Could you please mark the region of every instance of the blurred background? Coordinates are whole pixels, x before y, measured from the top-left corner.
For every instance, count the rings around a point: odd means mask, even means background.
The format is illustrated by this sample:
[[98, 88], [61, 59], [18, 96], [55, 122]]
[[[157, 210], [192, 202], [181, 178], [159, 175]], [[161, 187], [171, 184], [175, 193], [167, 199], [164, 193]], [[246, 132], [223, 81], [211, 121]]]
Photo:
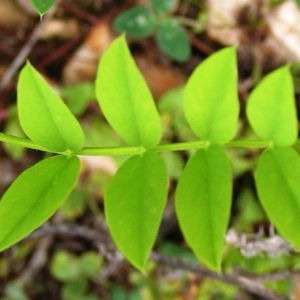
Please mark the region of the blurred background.
[[[291, 0], [190, 0], [99, 0], [57, 1], [52, 9], [41, 19], [32, 7], [29, 0], [0, 0], [0, 131], [21, 137], [25, 136], [19, 124], [16, 105], [18, 72], [27, 58], [62, 98], [81, 123], [86, 137], [85, 146], [107, 147], [125, 145], [107, 123], [100, 110], [94, 96], [94, 81], [99, 58], [119, 33], [125, 32], [133, 56], [151, 90], [159, 111], [163, 128], [162, 144], [196, 140], [186, 123], [181, 106], [183, 87], [188, 77], [199, 63], [211, 54], [227, 45], [235, 45], [238, 51], [239, 91], [241, 110], [238, 135], [247, 138], [255, 137], [245, 118], [245, 104], [252, 89], [265, 75], [281, 65], [289, 63], [294, 81], [296, 103], [299, 107], [300, 77], [300, 12], [299, 1]], [[300, 255], [275, 233], [257, 199], [252, 174], [259, 152], [253, 149], [227, 149], [232, 162], [234, 178], [234, 192], [230, 226], [224, 250], [223, 268], [225, 272], [256, 279], [267, 288], [285, 296], [281, 298], [259, 298], [239, 286], [189, 271], [182, 267], [149, 261], [147, 276], [140, 274], [126, 262], [110, 240], [103, 212], [103, 195], [111, 178], [127, 157], [83, 157], [79, 183], [64, 204], [48, 222], [26, 239], [0, 254], [0, 300], [44, 299], [89, 300], [110, 299], [114, 300], [163, 299], [194, 300], [215, 299], [220, 300], [283, 299], [293, 296], [295, 300], [300, 299], [299, 269]], [[176, 183], [191, 152], [162, 153], [167, 164], [170, 179], [168, 202], [155, 248], [156, 253], [184, 261], [192, 266], [200, 265], [184, 242], [175, 217], [173, 200]], [[0, 143], [0, 195], [22, 171], [49, 154]]]

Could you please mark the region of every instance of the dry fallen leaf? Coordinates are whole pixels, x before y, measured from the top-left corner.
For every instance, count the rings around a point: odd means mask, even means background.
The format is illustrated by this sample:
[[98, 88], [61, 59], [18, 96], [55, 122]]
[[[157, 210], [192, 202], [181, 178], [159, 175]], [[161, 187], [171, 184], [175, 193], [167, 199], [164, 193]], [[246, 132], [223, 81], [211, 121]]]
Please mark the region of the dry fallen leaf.
[[51, 19], [43, 26], [38, 38], [40, 40], [48, 40], [53, 38], [66, 40], [74, 38], [79, 32], [79, 24], [77, 20], [75, 19]]
[[108, 25], [103, 23], [99, 23], [92, 28], [82, 45], [80, 46], [69, 60], [66, 65], [63, 71], [63, 79], [64, 83], [69, 84], [73, 84], [85, 81], [94, 80], [96, 72], [99, 58], [111, 43], [114, 37]]

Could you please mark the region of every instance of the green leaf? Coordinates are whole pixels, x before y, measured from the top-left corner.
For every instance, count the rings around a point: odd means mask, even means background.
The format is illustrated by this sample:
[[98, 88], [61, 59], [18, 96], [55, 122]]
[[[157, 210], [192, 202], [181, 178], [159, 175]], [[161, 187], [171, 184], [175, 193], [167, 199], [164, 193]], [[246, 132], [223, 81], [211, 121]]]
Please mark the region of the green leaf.
[[255, 171], [255, 180], [259, 198], [266, 213], [271, 221], [282, 235], [284, 237], [292, 244], [300, 250], [299, 220], [300, 212], [300, 187], [299, 183], [300, 173], [300, 161], [299, 154], [292, 148], [288, 148], [274, 147], [274, 148], [266, 150], [260, 156], [257, 167]]
[[104, 115], [110, 124], [119, 135], [129, 144], [136, 146], [142, 146], [146, 148], [150, 148], [158, 144], [161, 137], [161, 130], [160, 119], [150, 92], [131, 55], [127, 46], [124, 35], [115, 40], [106, 52], [102, 57], [99, 65], [96, 83], [96, 95]]
[[77, 157], [56, 156], [46, 159], [40, 162], [23, 172], [12, 184], [5, 193], [0, 203], [0, 251], [17, 242], [30, 233], [53, 215], [57, 209], [67, 197], [76, 184], [78, 178], [80, 165]]
[[172, 11], [176, 8], [178, 4], [178, 0], [163, 0], [165, 1], [159, 0], [151, 0], [151, 4], [154, 9], [159, 13], [163, 13], [164, 14]]
[[220, 146], [213, 145], [206, 149], [200, 150], [193, 156], [189, 160], [182, 174], [178, 184], [175, 197], [176, 211], [181, 229], [187, 242], [199, 260], [203, 262], [209, 267], [216, 271], [220, 271], [223, 245], [230, 215], [232, 187], [231, 180], [231, 170], [229, 161], [224, 151]]
[[278, 146], [288, 146], [294, 144], [297, 138], [297, 120], [294, 96], [292, 78], [288, 66], [284, 66], [274, 71], [265, 77], [249, 96], [247, 107], [247, 116], [252, 127], [259, 137], [264, 140], [269, 140]]
[[195, 134], [201, 139], [207, 140], [213, 143], [220, 144], [224, 144], [228, 142], [235, 136], [237, 128], [237, 123], [239, 111], [239, 104], [237, 94], [237, 79], [236, 52], [234, 47], [228, 47], [212, 55], [199, 65], [195, 70], [189, 79], [184, 92], [184, 111], [188, 122]]
[[130, 262], [134, 266], [139, 270], [144, 271], [150, 251], [154, 244], [161, 220], [166, 202], [167, 190], [167, 173], [166, 168], [161, 158], [155, 153], [151, 151], [147, 151], [142, 155], [133, 156], [122, 165], [112, 180], [105, 196], [105, 209], [106, 217], [111, 234], [115, 242], [119, 249]]
[[95, 279], [99, 278], [99, 273], [103, 264], [102, 258], [99, 254], [95, 252], [87, 251], [81, 256], [80, 260], [81, 272], [82, 276], [86, 277], [90, 279]]
[[83, 277], [81, 273], [81, 268], [80, 261], [77, 257], [70, 253], [64, 250], [58, 250], [58, 251], [54, 253], [52, 261], [50, 267], [51, 275], [56, 279], [62, 282], [70, 282], [80, 278], [82, 279]]
[[125, 33], [129, 36], [133, 38], [139, 39], [140, 38], [144, 38], [153, 34], [156, 24], [156, 19], [154, 14], [145, 7], [140, 5], [136, 5], [131, 8], [120, 14], [118, 16], [114, 21], [113, 26], [115, 30], [119, 33]]
[[55, 92], [50, 87], [42, 77], [28, 61], [26, 65], [22, 70], [19, 78], [18, 87], [18, 110], [21, 127], [30, 139], [37, 144], [42, 146], [51, 151], [58, 152], [62, 152], [68, 150], [80, 150], [83, 146], [84, 138], [82, 130], [79, 124], [67, 107]]
[[36, 10], [41, 16], [45, 14], [52, 6], [55, 2], [55, 0], [30, 0], [32, 4]]
[[185, 30], [176, 20], [172, 19], [167, 19], [162, 21], [159, 25], [156, 37], [159, 48], [166, 54], [177, 61], [182, 62], [188, 60], [191, 52], [191, 48], [188, 36]]

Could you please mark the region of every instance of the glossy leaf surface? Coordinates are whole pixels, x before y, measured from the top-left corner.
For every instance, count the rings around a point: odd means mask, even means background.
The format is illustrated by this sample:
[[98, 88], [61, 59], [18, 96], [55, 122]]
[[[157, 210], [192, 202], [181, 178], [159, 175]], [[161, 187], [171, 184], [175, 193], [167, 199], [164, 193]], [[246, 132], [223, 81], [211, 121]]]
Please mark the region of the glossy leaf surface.
[[28, 61], [26, 65], [22, 70], [19, 78], [18, 87], [18, 111], [21, 127], [29, 138], [37, 144], [42, 146], [51, 151], [62, 152], [68, 150], [80, 150], [83, 146], [84, 138], [82, 130], [78, 122], [64, 103]]
[[160, 119], [151, 94], [147, 85], [136, 65], [128, 49], [124, 36], [121, 36], [113, 42], [101, 59], [96, 82], [96, 95], [101, 108], [107, 120], [117, 133], [129, 144], [136, 146], [142, 146], [146, 148], [150, 148], [154, 146], [159, 142], [161, 135], [161, 128]]
[[115, 30], [119, 33], [125, 33], [129, 36], [133, 38], [145, 38], [153, 33], [156, 25], [156, 21], [155, 17], [153, 13], [143, 6], [139, 5], [136, 5], [131, 8], [118, 15], [118, 16], [114, 21], [113, 26]]
[[259, 198], [270, 220], [278, 230], [291, 244], [300, 249], [299, 221], [300, 211], [300, 187], [299, 183], [300, 173], [300, 158], [298, 153], [292, 148], [274, 147], [263, 152], [260, 157], [255, 172], [255, 180]]
[[206, 149], [200, 150], [193, 156], [189, 160], [182, 174], [177, 187], [176, 194], [176, 211], [180, 226], [184, 236], [187, 242], [199, 260], [206, 264], [209, 268], [220, 272], [223, 246], [229, 220], [231, 203], [232, 186], [231, 181], [231, 169], [229, 161], [224, 151], [220, 146], [213, 145]]
[[167, 172], [163, 160], [155, 153], [150, 151], [140, 155], [134, 156], [129, 159], [121, 166], [112, 180], [105, 196], [105, 212], [110, 232], [118, 248], [129, 261], [138, 269], [144, 271], [149, 254], [154, 244], [161, 220], [166, 202], [167, 190]]
[[288, 67], [284, 66], [274, 71], [265, 77], [249, 96], [247, 107], [247, 116], [252, 127], [258, 136], [262, 139], [272, 141], [275, 145], [282, 146], [288, 146], [295, 143], [297, 136], [297, 120], [294, 96], [292, 77]]
[[41, 16], [45, 14], [52, 6], [55, 2], [55, 0], [30, 0], [32, 4], [36, 10]]
[[46, 159], [40, 162], [23, 172], [12, 184], [5, 193], [0, 202], [0, 251], [17, 242], [29, 234], [54, 214], [57, 209], [67, 197], [75, 185], [78, 179], [80, 163], [77, 157], [56, 156]]
[[234, 47], [228, 47], [212, 55], [199, 65], [195, 70], [189, 79], [184, 92], [184, 111], [188, 122], [195, 134], [201, 139], [208, 140], [213, 143], [220, 144], [224, 144], [228, 142], [234, 137], [236, 133], [239, 110], [239, 104], [237, 94], [237, 79], [236, 52]]
[[172, 58], [180, 62], [185, 61], [190, 57], [191, 48], [188, 36], [185, 30], [176, 20], [172, 19], [166, 19], [159, 24], [157, 33], [156, 37], [158, 45], [163, 52]]

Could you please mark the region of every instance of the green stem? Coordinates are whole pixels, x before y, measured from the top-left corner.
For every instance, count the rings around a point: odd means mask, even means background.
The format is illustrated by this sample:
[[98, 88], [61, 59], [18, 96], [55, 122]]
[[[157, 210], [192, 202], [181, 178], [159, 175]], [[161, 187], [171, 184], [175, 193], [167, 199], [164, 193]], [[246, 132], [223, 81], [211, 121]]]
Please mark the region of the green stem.
[[[48, 152], [56, 153], [66, 155], [74, 155], [97, 156], [111, 156], [130, 155], [134, 155], [141, 154], [147, 150], [142, 147], [131, 146], [119, 147], [86, 147], [78, 151], [72, 151], [68, 150], [63, 152], [58, 152], [50, 151], [28, 139], [14, 136], [3, 133], [0, 132], [0, 142], [8, 143], [21, 146], [27, 148]], [[170, 144], [158, 145], [151, 149], [156, 152], [185, 151], [187, 150], [198, 149], [202, 149], [208, 147], [210, 143], [207, 141], [192, 141], [190, 142], [186, 142]], [[230, 148], [247, 148], [262, 149], [267, 148], [272, 146], [272, 143], [270, 141], [258, 140], [244, 140], [235, 140], [228, 143], [223, 146]], [[294, 146], [300, 146], [300, 140], [297, 141]]]
[[204, 30], [204, 26], [203, 25], [199, 20], [195, 20], [190, 18], [179, 16], [175, 16], [177, 17], [172, 17], [178, 21], [178, 23], [179, 23], [184, 26], [189, 27], [199, 32]]
[[98, 156], [112, 156], [131, 155], [142, 154], [146, 150], [142, 147], [126, 146], [128, 147], [86, 147], [78, 151], [73, 151], [72, 154], [75, 155]]
[[7, 134], [0, 132], [0, 141], [2, 142], [16, 145], [31, 149], [45, 151], [49, 151], [43, 147], [36, 144], [30, 140], [26, 138], [23, 138]]
[[205, 141], [191, 141], [193, 142], [189, 142], [177, 143], [171, 144], [159, 145], [153, 148], [152, 150], [156, 152], [164, 152], [177, 151], [181, 151], [195, 149], [201, 149], [205, 148], [209, 146], [209, 142]]

